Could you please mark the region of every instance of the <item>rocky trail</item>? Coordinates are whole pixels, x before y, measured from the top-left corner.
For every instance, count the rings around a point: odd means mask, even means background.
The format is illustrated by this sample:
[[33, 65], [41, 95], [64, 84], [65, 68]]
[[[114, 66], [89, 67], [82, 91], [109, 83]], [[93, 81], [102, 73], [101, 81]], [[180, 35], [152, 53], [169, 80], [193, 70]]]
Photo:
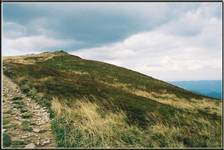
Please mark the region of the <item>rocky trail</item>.
[[55, 147], [55, 143], [51, 131], [51, 127], [49, 115], [46, 108], [43, 108], [34, 101], [24, 95], [20, 90], [20, 88], [7, 77], [3, 75], [3, 130], [4, 134], [6, 134], [11, 138], [10, 143], [8, 147], [15, 148], [42, 148], [40, 147], [46, 148]]

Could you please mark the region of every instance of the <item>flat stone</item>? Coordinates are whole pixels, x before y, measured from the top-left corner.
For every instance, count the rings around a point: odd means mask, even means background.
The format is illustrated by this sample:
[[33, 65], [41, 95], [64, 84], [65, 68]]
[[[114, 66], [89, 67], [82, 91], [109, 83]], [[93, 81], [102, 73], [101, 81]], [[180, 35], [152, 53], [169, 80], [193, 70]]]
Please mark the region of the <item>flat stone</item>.
[[34, 109], [39, 109], [39, 106], [34, 106]]
[[50, 143], [51, 142], [50, 139], [48, 139], [44, 140], [41, 144], [42, 146]]
[[28, 136], [27, 135], [24, 135], [20, 138], [26, 139], [24, 138], [28, 138]]
[[33, 132], [38, 133], [41, 131], [39, 128], [35, 128], [34, 127]]
[[31, 144], [28, 144], [24, 147], [27, 148], [36, 148], [36, 145], [33, 143], [29, 143]]
[[32, 134], [34, 133], [28, 133], [27, 136], [29, 136], [29, 137], [34, 135]]
[[40, 145], [40, 142], [38, 141], [37, 140], [36, 145]]
[[20, 120], [20, 118], [19, 117], [15, 117], [16, 120]]

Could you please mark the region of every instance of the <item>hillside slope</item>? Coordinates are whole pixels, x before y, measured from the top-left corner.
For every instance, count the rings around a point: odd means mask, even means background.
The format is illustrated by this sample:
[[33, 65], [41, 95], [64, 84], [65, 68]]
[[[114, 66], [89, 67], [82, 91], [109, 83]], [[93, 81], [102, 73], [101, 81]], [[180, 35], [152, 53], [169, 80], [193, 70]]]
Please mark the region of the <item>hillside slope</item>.
[[14, 57], [5, 57], [3, 61], [4, 65], [4, 74], [17, 83], [25, 94], [38, 102], [41, 106], [46, 107], [51, 115], [51, 127], [57, 143], [58, 147], [209, 147], [221, 147], [221, 102], [212, 100], [211, 98], [201, 96], [148, 76], [120, 67], [100, 62], [82, 59], [76, 56], [70, 55], [62, 51], [55, 52], [47, 52], [35, 55], [20, 56]]

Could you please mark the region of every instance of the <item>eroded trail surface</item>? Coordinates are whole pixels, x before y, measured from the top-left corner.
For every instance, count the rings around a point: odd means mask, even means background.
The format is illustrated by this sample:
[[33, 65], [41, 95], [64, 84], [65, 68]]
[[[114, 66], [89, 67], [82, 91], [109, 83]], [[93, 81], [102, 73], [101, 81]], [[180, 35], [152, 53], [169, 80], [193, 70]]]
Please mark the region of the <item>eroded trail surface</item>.
[[11, 143], [9, 147], [21, 147], [29, 148], [42, 147], [46, 148], [55, 147], [55, 143], [53, 139], [53, 136], [51, 132], [51, 126], [50, 121], [49, 114], [45, 108], [43, 108], [34, 101], [24, 95], [20, 90], [20, 88], [7, 77], [3, 74], [3, 132], [9, 135], [11, 139]]

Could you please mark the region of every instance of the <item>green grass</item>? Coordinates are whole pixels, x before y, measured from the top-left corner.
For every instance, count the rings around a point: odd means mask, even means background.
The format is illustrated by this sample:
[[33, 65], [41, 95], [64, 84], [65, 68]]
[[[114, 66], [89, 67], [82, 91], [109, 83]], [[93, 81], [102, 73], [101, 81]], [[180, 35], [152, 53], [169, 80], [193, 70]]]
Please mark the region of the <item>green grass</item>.
[[11, 144], [11, 138], [8, 134], [4, 132], [3, 135], [3, 147], [9, 147]]
[[12, 140], [12, 145], [16, 146], [14, 147], [21, 146], [28, 144], [23, 140], [14, 140], [13, 142]]
[[[145, 97], [123, 90], [119, 87], [110, 85], [119, 83], [126, 86], [130, 91], [135, 90], [141, 90], [149, 93], [152, 92], [156, 93], [155, 99], [165, 98], [168, 102], [170, 98], [162, 93], [172, 94], [175, 95], [179, 101], [185, 101], [180, 104], [182, 105], [186, 104], [197, 105], [191, 100], [194, 99], [198, 102], [203, 101], [204, 97], [177, 87], [167, 83], [139, 73], [126, 69], [112, 65], [100, 62], [81, 59], [75, 56], [66, 54], [43, 61], [39, 57], [37, 63], [32, 64], [4, 63], [8, 68], [3, 72], [18, 84], [23, 92], [44, 107], [47, 107], [52, 119], [52, 130], [55, 136], [58, 146], [63, 147], [221, 147], [221, 112], [217, 113], [214, 110], [218, 109], [220, 102], [217, 102], [213, 109], [201, 107], [194, 107], [194, 111], [173, 105], [158, 102], [149, 97]], [[30, 114], [24, 110], [23, 116], [30, 117]], [[55, 97], [59, 100], [54, 104], [54, 110], [52, 107]], [[21, 106], [15, 98], [15, 107]], [[212, 100], [207, 102], [207, 107], [214, 103]], [[25, 60], [34, 60], [35, 58], [28, 58]]]
[[15, 140], [11, 142], [13, 143], [10, 145], [10, 148], [18, 148], [16, 149], [20, 148], [24, 148], [27, 143], [28, 145], [28, 142], [27, 141], [19, 140]]

